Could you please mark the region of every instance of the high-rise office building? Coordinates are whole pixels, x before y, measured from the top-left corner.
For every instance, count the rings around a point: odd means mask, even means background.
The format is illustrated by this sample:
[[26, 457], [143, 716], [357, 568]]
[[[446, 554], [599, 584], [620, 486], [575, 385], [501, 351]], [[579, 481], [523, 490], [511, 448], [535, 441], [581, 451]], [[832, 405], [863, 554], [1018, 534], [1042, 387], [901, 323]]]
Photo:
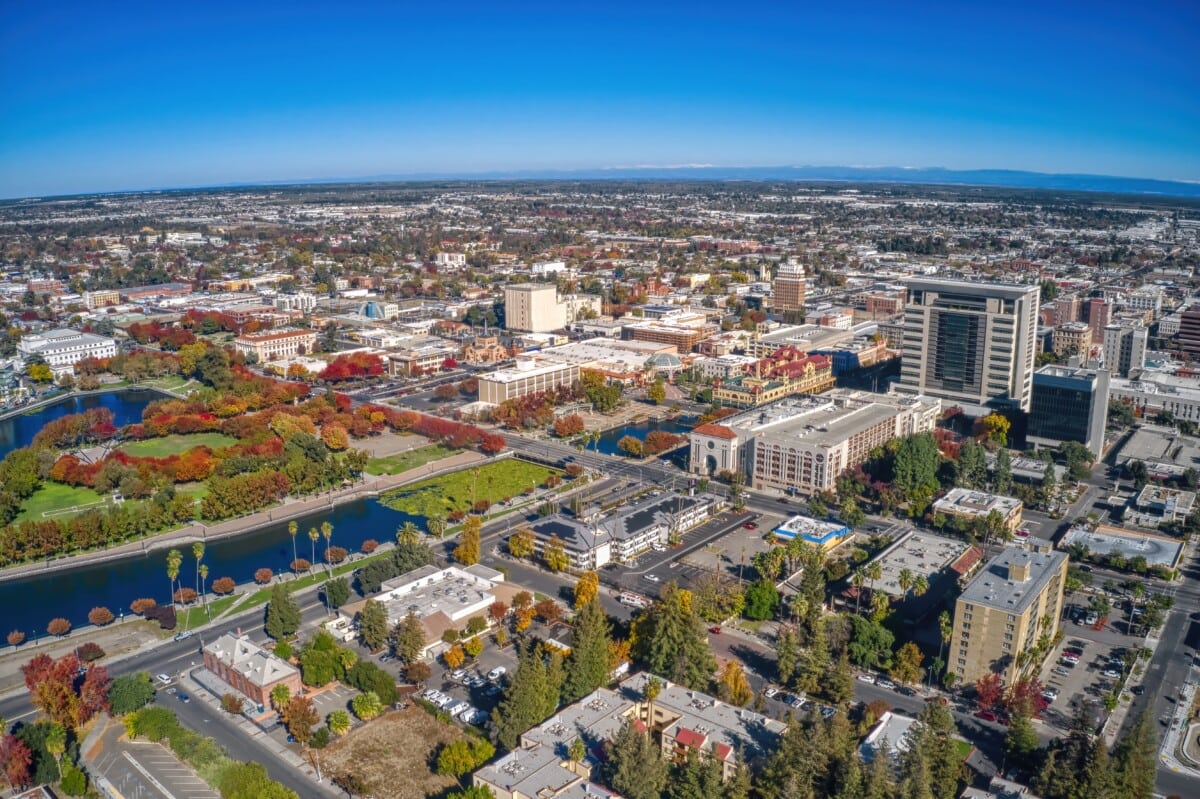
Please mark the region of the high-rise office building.
[[773, 309], [784, 317], [784, 321], [794, 323], [803, 322], [806, 296], [806, 279], [805, 270], [802, 264], [790, 260], [780, 264], [773, 283]]
[[1084, 444], [1095, 457], [1099, 458], [1102, 452], [1107, 413], [1110, 378], [1108, 371], [1064, 367], [1057, 365], [1047, 365], [1034, 373], [1026, 440], [1031, 443], [1055, 446], [1064, 441], [1073, 441]]
[[1128, 377], [1132, 369], [1140, 369], [1144, 367], [1146, 354], [1148, 333], [1147, 329], [1139, 325], [1121, 324], [1107, 326], [1104, 331], [1104, 353], [1105, 365], [1112, 374], [1119, 377]]
[[901, 392], [931, 396], [979, 410], [985, 407], [1029, 409], [1036, 350], [1039, 287], [930, 279], [905, 280], [910, 299], [905, 308], [901, 376], [896, 388]]
[[601, 309], [601, 298], [596, 295], [559, 295], [555, 284], [530, 283], [505, 286], [504, 290], [505, 304], [505, 328], [515, 331], [541, 333], [559, 330], [575, 322], [585, 310], [598, 314]]
[[1179, 330], [1177, 334], [1177, 342], [1181, 350], [1186, 354], [1193, 357], [1200, 356], [1200, 309], [1187, 309], [1180, 314]]
[[1098, 342], [1102, 341], [1104, 337], [1104, 331], [1109, 323], [1111, 309], [1108, 300], [1102, 297], [1093, 297], [1086, 300], [1084, 304], [1084, 319], [1092, 329], [1093, 341]]

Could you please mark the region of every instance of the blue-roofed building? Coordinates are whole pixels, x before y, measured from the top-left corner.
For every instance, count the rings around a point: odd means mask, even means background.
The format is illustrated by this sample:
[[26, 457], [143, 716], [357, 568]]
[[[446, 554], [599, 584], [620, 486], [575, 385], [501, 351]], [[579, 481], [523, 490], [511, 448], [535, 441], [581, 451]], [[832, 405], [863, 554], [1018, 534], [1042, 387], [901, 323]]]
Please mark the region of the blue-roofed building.
[[848, 526], [840, 522], [821, 521], [807, 516], [798, 515], [793, 517], [777, 527], [773, 531], [776, 537], [782, 541], [790, 541], [799, 536], [806, 542], [821, 549], [829, 549], [834, 547], [850, 536], [852, 532]]

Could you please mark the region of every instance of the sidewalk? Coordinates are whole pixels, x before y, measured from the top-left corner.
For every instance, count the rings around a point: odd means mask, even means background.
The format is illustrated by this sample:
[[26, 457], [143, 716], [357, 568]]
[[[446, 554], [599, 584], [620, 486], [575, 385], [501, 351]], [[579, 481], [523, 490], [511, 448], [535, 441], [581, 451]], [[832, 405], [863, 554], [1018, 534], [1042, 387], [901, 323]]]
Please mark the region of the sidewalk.
[[444, 471], [457, 469], [487, 458], [482, 453], [467, 451], [394, 475], [369, 477], [354, 485], [303, 498], [286, 497], [279, 505], [241, 517], [210, 525], [198, 522], [170, 531], [98, 551], [10, 567], [0, 572], [0, 581], [14, 580], [123, 558], [161, 549], [188, 545], [197, 541], [213, 541], [231, 537], [279, 522], [307, 515], [360, 499], [375, 496], [410, 482], [419, 481]]

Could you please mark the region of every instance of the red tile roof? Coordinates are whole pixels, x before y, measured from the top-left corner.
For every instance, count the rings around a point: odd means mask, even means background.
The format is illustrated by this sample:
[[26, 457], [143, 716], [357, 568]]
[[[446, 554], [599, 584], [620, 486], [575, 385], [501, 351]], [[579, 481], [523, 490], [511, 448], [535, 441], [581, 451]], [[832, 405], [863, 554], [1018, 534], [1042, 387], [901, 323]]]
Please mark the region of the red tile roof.
[[729, 428], [725, 426], [712, 423], [706, 423], [693, 429], [694, 433], [720, 438], [733, 440], [737, 437], [735, 432]]
[[680, 727], [678, 732], [675, 736], [675, 741], [679, 744], [696, 749], [701, 749], [706, 741], [706, 736], [702, 734], [687, 728]]

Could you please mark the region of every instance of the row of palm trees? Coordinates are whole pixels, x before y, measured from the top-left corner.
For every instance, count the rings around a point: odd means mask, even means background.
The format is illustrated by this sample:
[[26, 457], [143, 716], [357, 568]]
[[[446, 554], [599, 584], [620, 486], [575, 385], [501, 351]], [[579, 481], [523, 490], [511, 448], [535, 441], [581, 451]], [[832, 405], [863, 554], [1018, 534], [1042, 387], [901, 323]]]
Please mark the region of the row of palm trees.
[[[330, 550], [333, 526], [329, 521], [323, 521], [319, 529], [311, 526], [307, 534], [311, 544], [311, 563], [316, 565], [315, 549], [317, 541], [323, 536], [325, 540], [325, 554]], [[293, 563], [298, 559], [296, 541], [299, 530], [298, 523], [293, 520], [288, 523], [287, 529], [293, 545]], [[326, 556], [326, 564], [331, 573], [331, 564]]]
[[[207, 564], [202, 563], [207, 548], [203, 542], [195, 542], [192, 547], [195, 569], [195, 594], [202, 599], [206, 607], [206, 586], [209, 570]], [[175, 599], [177, 590], [176, 583], [178, 582], [180, 586], [178, 590], [182, 591], [182, 582], [179, 578], [183, 559], [182, 553], [177, 549], [171, 549], [167, 555], [167, 573], [170, 583], [170, 595], [172, 607], [176, 604]]]
[[[881, 592], [877, 594], [874, 589], [875, 583], [882, 578], [882, 566], [877, 560], [855, 569], [851, 577], [851, 584], [857, 589], [856, 596], [855, 612], [858, 614], [863, 586], [869, 587], [871, 594], [872, 609], [877, 611], [883, 609], [878, 606], [889, 601], [888, 597]], [[909, 569], [905, 568], [900, 571], [898, 577], [898, 584], [906, 596], [911, 591], [914, 596], [918, 597], [927, 592], [929, 586], [927, 577], [922, 574], [915, 574]]]

